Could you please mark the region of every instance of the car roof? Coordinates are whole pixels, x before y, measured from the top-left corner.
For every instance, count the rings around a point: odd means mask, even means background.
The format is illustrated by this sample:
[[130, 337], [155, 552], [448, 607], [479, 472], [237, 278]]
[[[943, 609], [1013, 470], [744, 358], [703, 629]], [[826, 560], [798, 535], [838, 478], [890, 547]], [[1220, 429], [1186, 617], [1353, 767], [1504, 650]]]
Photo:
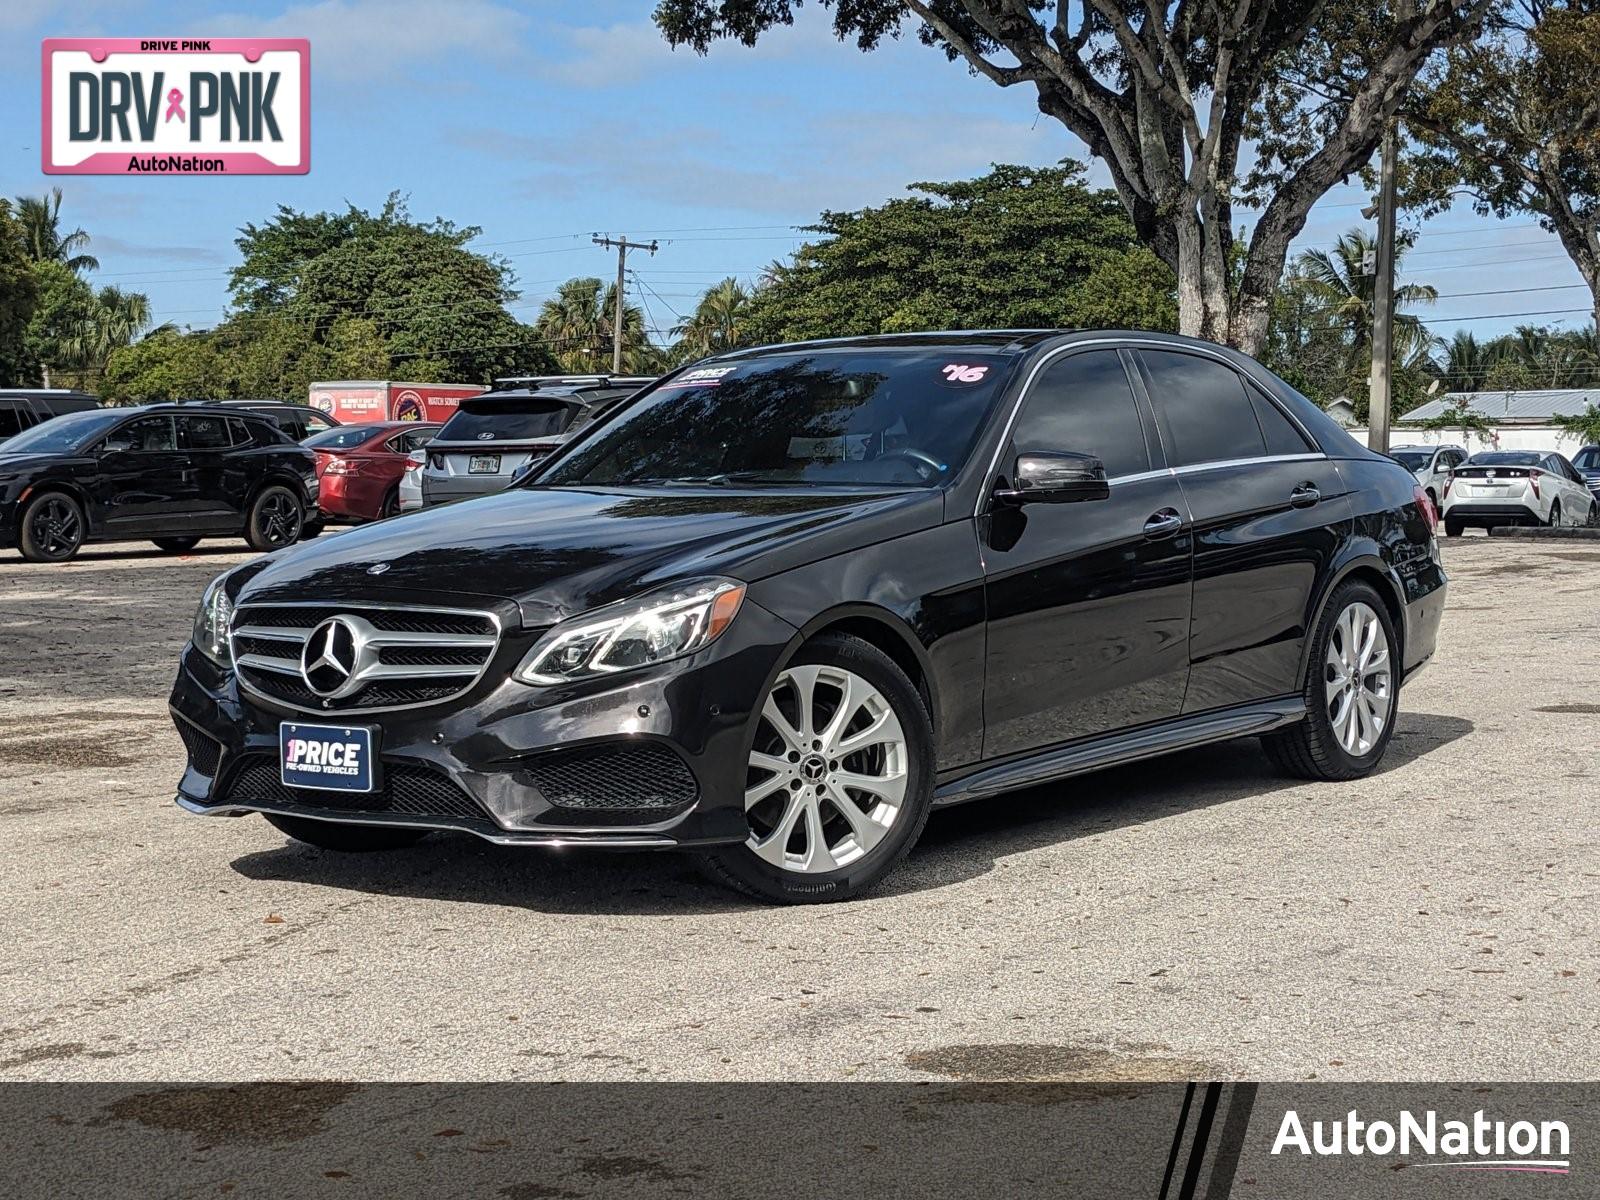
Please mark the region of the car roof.
[[557, 389], [544, 387], [538, 388], [498, 390], [464, 398], [461, 402], [462, 409], [468, 411], [481, 411], [485, 408], [503, 407], [513, 408], [517, 402], [539, 399], [577, 407], [586, 407], [617, 396], [629, 395], [638, 390], [634, 385], [625, 386], [587, 387], [580, 390]]

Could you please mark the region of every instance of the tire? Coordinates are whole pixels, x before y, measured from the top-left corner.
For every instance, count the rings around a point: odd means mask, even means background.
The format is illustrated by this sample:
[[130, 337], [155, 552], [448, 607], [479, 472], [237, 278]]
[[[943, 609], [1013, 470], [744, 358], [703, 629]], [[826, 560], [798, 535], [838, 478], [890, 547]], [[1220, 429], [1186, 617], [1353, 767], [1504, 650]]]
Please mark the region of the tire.
[[302, 524], [299, 539], [303, 541], [314, 539], [325, 531], [326, 523], [320, 520], [313, 521], [309, 520]]
[[1555, 528], [1560, 525], [1561, 507], [1559, 499], [1553, 499], [1546, 525], [1551, 528]]
[[387, 519], [400, 514], [399, 488], [397, 483], [386, 495], [380, 508], [378, 519]]
[[196, 536], [186, 537], [160, 537], [152, 539], [153, 544], [164, 552], [180, 554], [190, 551], [202, 540]]
[[409, 847], [428, 835], [429, 830], [392, 826], [350, 824], [276, 814], [263, 814], [268, 822], [294, 840], [325, 850], [342, 853], [361, 853], [386, 851]]
[[81, 548], [86, 532], [86, 518], [81, 505], [70, 495], [56, 490], [36, 494], [23, 509], [19, 529], [19, 550], [27, 561], [42, 563], [60, 563], [73, 559]]
[[[890, 658], [871, 644], [848, 635], [826, 634], [803, 646], [776, 679], [762, 712], [756, 714], [746, 781], [750, 838], [743, 844], [718, 849], [701, 858], [710, 878], [762, 900], [792, 905], [854, 899], [881, 881], [908, 852], [922, 832], [931, 809], [934, 771], [933, 734], [928, 712], [916, 687]], [[809, 690], [811, 722], [800, 717], [798, 696]], [[877, 782], [875, 787], [840, 786], [844, 777]], [[835, 759], [826, 754], [840, 743], [857, 743]], [[848, 693], [850, 711], [838, 721]]]
[[1444, 521], [1445, 532], [1448, 537], [1458, 537], [1462, 535], [1465, 527], [1463, 522], [1458, 519], [1452, 518], [1446, 518]]
[[282, 484], [265, 487], [252, 503], [247, 520], [245, 537], [251, 548], [261, 552], [276, 550], [292, 544], [299, 539], [305, 523], [305, 508], [299, 494]]
[[[1358, 580], [1342, 584], [1330, 598], [1316, 627], [1303, 695], [1308, 713], [1305, 720], [1261, 739], [1271, 760], [1284, 773], [1303, 779], [1333, 781], [1363, 778], [1377, 767], [1393, 734], [1398, 705], [1400, 665], [1397, 639], [1385, 604], [1373, 587]], [[1369, 621], [1374, 622], [1382, 639], [1381, 665], [1375, 641], [1364, 668], [1358, 652], [1353, 659], [1342, 648], [1348, 639], [1357, 653], [1364, 643]], [[1360, 673], [1347, 675], [1350, 664]], [[1370, 725], [1382, 721], [1375, 733]], [[1337, 719], [1347, 714], [1346, 724]]]

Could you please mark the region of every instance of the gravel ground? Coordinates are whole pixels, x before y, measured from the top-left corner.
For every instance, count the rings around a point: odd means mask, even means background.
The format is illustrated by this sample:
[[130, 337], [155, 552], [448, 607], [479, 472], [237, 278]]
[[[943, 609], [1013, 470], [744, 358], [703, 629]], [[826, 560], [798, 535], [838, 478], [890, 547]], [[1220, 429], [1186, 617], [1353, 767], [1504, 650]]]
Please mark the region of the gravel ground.
[[1254, 742], [1235, 743], [934, 815], [925, 839], [887, 889], [858, 904], [790, 910], [751, 906], [709, 885], [676, 856], [555, 853], [491, 847], [467, 836], [437, 836], [405, 852], [351, 860], [292, 845], [260, 819], [194, 819], [170, 804], [182, 752], [164, 711], [170, 677], [203, 584], [245, 555], [232, 542], [176, 560], [133, 546], [97, 547], [66, 568], [0, 560], [0, 833], [6, 846], [0, 893], [9, 943], [0, 959], [0, 1078], [166, 1080], [259, 1079], [1172, 1079], [1203, 1075], [1277, 1080], [1588, 1079], [1600, 1057], [1596, 745], [1600, 644], [1593, 636], [1599, 547], [1468, 538], [1445, 544], [1453, 588], [1438, 659], [1402, 696], [1402, 716], [1382, 772], [1357, 784], [1299, 786], [1274, 777]]

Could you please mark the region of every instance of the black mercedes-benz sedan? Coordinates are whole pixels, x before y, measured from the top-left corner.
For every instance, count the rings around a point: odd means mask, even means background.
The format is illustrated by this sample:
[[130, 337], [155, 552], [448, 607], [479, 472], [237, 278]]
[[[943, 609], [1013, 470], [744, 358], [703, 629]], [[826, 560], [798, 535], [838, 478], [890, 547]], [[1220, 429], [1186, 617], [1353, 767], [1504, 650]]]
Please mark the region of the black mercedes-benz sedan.
[[164, 404], [130, 408], [96, 409], [56, 416], [0, 444], [0, 547], [15, 546], [32, 562], [63, 562], [74, 557], [86, 542], [147, 538], [170, 553], [190, 550], [205, 536], [244, 536], [256, 550], [268, 551], [290, 545], [300, 537], [318, 493], [315, 455], [292, 442], [267, 418], [218, 406]]
[[189, 812], [229, 816], [258, 812], [293, 838], [336, 851], [398, 847], [445, 828], [504, 844], [693, 849], [717, 878], [767, 900], [806, 902], [851, 898], [881, 879], [914, 845], [932, 809], [1222, 739], [1256, 735], [1281, 769], [1306, 779], [1349, 780], [1376, 768], [1392, 735], [1402, 683], [1431, 657], [1446, 591], [1431, 505], [1404, 467], [1357, 444], [1317, 407], [1246, 356], [1206, 343], [1153, 333], [1007, 331], [870, 337], [728, 353], [667, 376], [507, 491], [269, 555], [223, 575], [205, 592], [170, 702], [189, 755], [177, 800]]

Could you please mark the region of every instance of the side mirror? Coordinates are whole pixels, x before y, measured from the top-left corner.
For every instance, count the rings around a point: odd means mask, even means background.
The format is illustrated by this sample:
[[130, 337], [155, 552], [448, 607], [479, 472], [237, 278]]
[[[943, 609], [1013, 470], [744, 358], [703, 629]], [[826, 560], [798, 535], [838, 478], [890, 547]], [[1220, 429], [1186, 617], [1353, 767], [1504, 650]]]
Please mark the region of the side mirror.
[[1011, 488], [997, 491], [997, 498], [1014, 503], [1063, 503], [1101, 500], [1109, 497], [1109, 486], [1102, 461], [1094, 455], [1068, 452], [1022, 454], [1016, 459]]
[[506, 490], [519, 486], [532, 472], [542, 459], [522, 465], [514, 474], [506, 486]]

